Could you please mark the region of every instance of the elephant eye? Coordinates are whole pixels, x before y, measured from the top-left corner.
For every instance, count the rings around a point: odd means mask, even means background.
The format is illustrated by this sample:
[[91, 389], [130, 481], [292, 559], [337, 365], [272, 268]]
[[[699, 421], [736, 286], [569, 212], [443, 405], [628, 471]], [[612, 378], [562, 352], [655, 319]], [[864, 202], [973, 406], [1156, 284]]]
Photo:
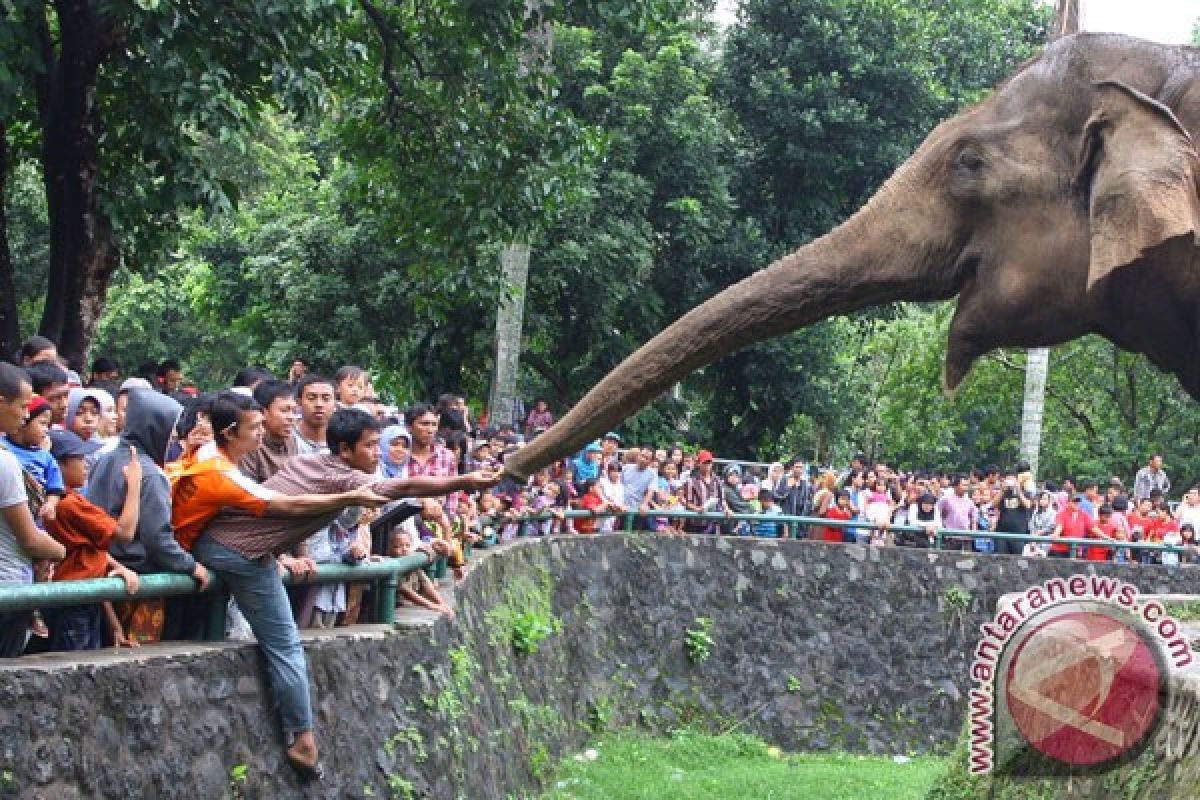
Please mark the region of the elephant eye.
[[957, 167], [973, 172], [979, 171], [984, 165], [984, 160], [977, 152], [971, 149], [965, 149], [958, 154], [955, 163]]

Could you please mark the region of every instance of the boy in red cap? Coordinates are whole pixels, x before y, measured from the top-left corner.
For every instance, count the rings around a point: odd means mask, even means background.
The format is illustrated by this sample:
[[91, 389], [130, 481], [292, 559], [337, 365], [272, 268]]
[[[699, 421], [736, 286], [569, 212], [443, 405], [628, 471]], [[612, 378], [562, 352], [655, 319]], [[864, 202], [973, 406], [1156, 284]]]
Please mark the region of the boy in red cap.
[[[47, 522], [48, 533], [66, 548], [66, 556], [53, 573], [54, 581], [80, 580], [107, 577], [121, 577], [129, 594], [137, 592], [138, 575], [114, 559], [108, 552], [109, 542], [129, 543], [134, 538], [140, 509], [141, 465], [135, 457], [122, 469], [127, 484], [125, 500], [119, 519], [113, 520], [103, 509], [88, 500], [78, 491], [87, 481], [87, 456], [97, 449], [97, 445], [84, 441], [70, 430], [51, 431], [52, 454], [59, 463], [67, 490], [53, 518]], [[52, 650], [90, 650], [102, 647], [103, 618], [108, 618], [116, 645], [133, 645], [124, 636], [110, 603], [45, 609], [43, 613], [50, 630], [50, 646]]]

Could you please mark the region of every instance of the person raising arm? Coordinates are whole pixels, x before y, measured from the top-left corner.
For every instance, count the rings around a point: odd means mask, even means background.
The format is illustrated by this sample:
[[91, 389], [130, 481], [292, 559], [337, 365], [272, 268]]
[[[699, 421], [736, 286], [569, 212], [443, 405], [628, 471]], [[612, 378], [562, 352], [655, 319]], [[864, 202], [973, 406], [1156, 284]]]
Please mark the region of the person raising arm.
[[282, 494], [255, 483], [236, 468], [240, 460], [260, 448], [264, 430], [262, 410], [252, 398], [233, 392], [222, 392], [214, 400], [209, 413], [214, 433], [214, 442], [197, 453], [195, 463], [177, 476], [172, 484], [172, 520], [177, 540], [189, 552], [202, 531], [224, 508], [238, 508], [255, 516], [288, 517], [311, 517], [355, 505], [370, 507], [381, 505], [388, 499], [377, 494], [368, 486], [327, 494]]

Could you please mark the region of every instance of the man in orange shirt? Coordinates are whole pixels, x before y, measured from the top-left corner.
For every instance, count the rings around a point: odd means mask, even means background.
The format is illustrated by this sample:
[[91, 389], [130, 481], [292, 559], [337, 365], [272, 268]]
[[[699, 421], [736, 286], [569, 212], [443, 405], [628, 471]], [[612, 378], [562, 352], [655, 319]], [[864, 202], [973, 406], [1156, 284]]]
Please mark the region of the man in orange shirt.
[[[66, 555], [54, 572], [53, 581], [81, 580], [108, 577], [122, 577], [130, 594], [138, 587], [138, 575], [114, 559], [108, 552], [109, 542], [130, 543], [136, 532], [140, 506], [141, 466], [135, 457], [122, 470], [128, 486], [120, 519], [114, 520], [103, 509], [87, 500], [79, 491], [87, 479], [87, 457], [99, 446], [84, 441], [70, 430], [51, 431], [52, 454], [61, 469], [66, 490], [53, 518], [46, 519], [46, 527], [51, 536], [65, 547]], [[102, 632], [104, 615], [114, 624], [114, 640], [118, 645], [127, 643], [109, 603], [44, 609], [43, 613], [49, 628], [51, 649], [72, 651], [98, 649], [103, 646]]]
[[172, 482], [172, 522], [177, 540], [188, 552], [204, 529], [222, 509], [231, 508], [243, 510], [255, 516], [295, 517], [316, 515], [354, 505], [375, 506], [384, 500], [367, 489], [327, 495], [288, 495], [277, 493], [254, 482], [239, 471], [237, 465], [242, 458], [258, 449], [263, 437], [263, 412], [252, 398], [233, 392], [222, 392], [213, 401], [209, 413], [215, 441], [199, 451], [193, 464], [178, 475]]

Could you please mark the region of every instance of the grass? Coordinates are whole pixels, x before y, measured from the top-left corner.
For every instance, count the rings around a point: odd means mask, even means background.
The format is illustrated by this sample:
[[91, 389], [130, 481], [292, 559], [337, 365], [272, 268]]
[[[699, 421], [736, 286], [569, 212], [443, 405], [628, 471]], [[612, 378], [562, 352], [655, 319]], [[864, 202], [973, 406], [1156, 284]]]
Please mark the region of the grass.
[[1180, 622], [1192, 622], [1200, 620], [1200, 600], [1190, 600], [1182, 603], [1169, 603], [1166, 605], [1168, 613], [1175, 619]]
[[756, 738], [745, 734], [713, 735], [684, 731], [667, 738], [655, 738], [642, 733], [626, 732], [600, 737], [586, 752], [564, 760], [541, 800], [727, 800], [731, 798], [754, 798], [758, 800], [858, 800], [862, 798], [921, 799], [945, 769], [945, 759], [924, 757], [898, 764], [890, 757], [868, 757], [845, 754], [786, 754]]

